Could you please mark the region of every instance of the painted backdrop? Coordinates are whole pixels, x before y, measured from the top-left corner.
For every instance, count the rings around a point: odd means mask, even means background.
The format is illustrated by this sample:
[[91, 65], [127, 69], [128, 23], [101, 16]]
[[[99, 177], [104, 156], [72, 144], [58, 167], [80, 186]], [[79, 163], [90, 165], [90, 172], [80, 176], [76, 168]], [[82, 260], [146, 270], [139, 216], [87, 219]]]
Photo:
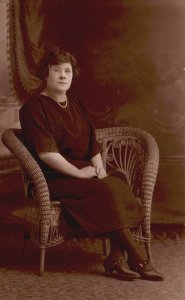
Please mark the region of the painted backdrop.
[[[8, 15], [8, 34], [7, 38], [9, 42], [8, 53], [10, 72], [15, 92], [11, 96], [1, 89], [0, 108], [1, 119], [0, 126], [1, 131], [5, 128], [17, 123], [17, 107], [31, 95], [39, 90], [42, 84], [37, 77], [37, 64], [41, 56], [54, 44], [72, 52], [77, 58], [81, 66], [81, 77], [74, 89], [87, 103], [97, 128], [116, 125], [124, 126], [124, 125], [143, 128], [154, 136], [159, 146], [160, 154], [160, 165], [154, 200], [154, 205], [157, 211], [156, 220], [163, 221], [167, 217], [169, 222], [184, 222], [185, 212], [185, 141], [184, 137], [185, 125], [185, 103], [184, 99], [185, 91], [185, 2], [181, 0], [100, 0], [72, 0], [65, 1], [57, 0], [28, 0], [30, 1], [13, 0], [9, 2]], [[5, 86], [6, 79], [3, 75], [0, 85]], [[3, 63], [1, 73], [5, 70], [7, 64]], [[14, 118], [8, 118], [13, 108]], [[3, 147], [1, 146], [0, 153], [4, 153]], [[0, 5], [4, 5], [5, 1], [0, 1]], [[4, 57], [8, 55], [4, 52]]]

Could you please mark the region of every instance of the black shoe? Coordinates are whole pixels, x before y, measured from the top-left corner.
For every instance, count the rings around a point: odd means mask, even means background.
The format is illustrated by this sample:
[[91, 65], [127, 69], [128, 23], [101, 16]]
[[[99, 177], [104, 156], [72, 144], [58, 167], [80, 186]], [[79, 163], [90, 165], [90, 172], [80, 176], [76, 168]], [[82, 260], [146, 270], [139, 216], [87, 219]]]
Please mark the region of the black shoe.
[[136, 265], [132, 264], [134, 263], [128, 260], [128, 264], [131, 270], [133, 270], [139, 273], [143, 279], [147, 280], [156, 281], [162, 281], [164, 280], [164, 276], [157, 271], [151, 264], [148, 260], [145, 261]]
[[124, 259], [116, 261], [114, 261], [109, 257], [108, 257], [104, 260], [103, 264], [105, 271], [106, 276], [111, 276], [121, 280], [132, 280], [138, 278], [139, 278], [139, 274], [130, 270], [125, 260]]

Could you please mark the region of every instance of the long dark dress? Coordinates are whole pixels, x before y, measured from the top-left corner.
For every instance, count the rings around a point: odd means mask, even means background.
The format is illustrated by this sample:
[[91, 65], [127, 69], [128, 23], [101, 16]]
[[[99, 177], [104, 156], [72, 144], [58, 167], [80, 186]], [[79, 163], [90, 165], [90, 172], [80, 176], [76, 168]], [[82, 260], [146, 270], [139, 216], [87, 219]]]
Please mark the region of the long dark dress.
[[41, 161], [37, 155], [38, 152], [58, 152], [74, 165], [79, 168], [89, 165], [91, 165], [91, 158], [101, 151], [96, 139], [94, 130], [86, 109], [79, 100], [69, 99], [68, 105], [65, 109], [58, 103], [50, 97], [43, 95], [39, 95], [28, 102], [24, 104], [20, 110], [20, 121], [24, 134], [25, 142], [30, 150], [33, 154], [40, 165], [45, 175], [49, 188], [51, 199], [61, 201], [63, 209], [62, 208], [64, 234], [69, 235], [78, 233], [83, 234], [94, 235], [106, 233], [123, 227], [132, 228], [138, 225], [143, 219], [143, 211], [140, 204], [134, 196], [127, 185], [117, 177], [109, 176], [101, 180], [97, 178], [83, 179], [75, 178], [58, 173], [52, 170]]

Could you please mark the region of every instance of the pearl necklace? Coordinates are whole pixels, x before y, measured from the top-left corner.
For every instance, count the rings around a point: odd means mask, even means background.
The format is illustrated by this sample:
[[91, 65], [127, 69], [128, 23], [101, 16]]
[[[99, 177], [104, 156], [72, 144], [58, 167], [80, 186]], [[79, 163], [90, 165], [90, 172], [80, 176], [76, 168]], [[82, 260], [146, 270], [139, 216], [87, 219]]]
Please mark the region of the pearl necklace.
[[[67, 108], [68, 103], [67, 99], [67, 95], [66, 98], [63, 102], [58, 102], [61, 107], [63, 108]], [[63, 106], [62, 103], [65, 102], [65, 104]]]
[[[67, 108], [68, 104], [68, 99], [66, 94], [65, 96], [64, 100], [65, 99], [64, 101], [60, 101], [57, 99], [53, 97], [51, 97], [53, 96], [49, 94], [51, 93], [45, 92], [40, 93], [46, 96], [48, 96], [52, 98], [63, 108]], [[62, 103], [65, 102], [65, 103], [63, 106]]]

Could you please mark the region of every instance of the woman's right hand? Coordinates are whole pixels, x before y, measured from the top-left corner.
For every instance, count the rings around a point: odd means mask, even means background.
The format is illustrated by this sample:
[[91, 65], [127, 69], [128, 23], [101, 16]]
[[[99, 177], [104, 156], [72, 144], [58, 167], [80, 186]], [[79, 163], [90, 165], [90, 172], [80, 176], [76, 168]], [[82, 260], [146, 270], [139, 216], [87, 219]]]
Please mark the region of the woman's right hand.
[[83, 169], [79, 169], [79, 178], [90, 178], [95, 177], [97, 176], [96, 171], [96, 169], [94, 167], [90, 166], [86, 166], [86, 167], [81, 168]]

